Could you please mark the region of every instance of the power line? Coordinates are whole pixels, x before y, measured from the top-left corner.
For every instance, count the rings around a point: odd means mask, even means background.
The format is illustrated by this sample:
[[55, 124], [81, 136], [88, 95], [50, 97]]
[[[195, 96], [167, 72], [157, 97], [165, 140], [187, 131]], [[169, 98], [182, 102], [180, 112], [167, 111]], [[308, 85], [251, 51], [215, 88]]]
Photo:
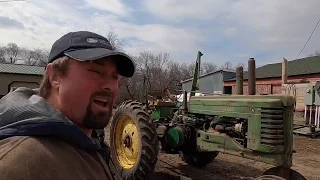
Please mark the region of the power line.
[[319, 19], [314, 29], [309, 37], [309, 38], [306, 42], [304, 46], [301, 50], [296, 59], [298, 59], [298, 58], [304, 49], [311, 38], [318, 25], [320, 21], [320, 19]]

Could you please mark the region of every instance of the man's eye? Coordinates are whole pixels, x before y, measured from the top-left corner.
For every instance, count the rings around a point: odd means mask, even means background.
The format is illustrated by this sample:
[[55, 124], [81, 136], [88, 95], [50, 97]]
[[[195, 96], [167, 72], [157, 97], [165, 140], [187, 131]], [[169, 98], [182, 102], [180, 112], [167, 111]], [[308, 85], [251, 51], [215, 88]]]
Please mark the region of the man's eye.
[[119, 76], [117, 75], [113, 75], [114, 80], [115, 79], [119, 79]]
[[100, 75], [101, 73], [98, 71], [89, 69], [89, 71], [96, 73]]

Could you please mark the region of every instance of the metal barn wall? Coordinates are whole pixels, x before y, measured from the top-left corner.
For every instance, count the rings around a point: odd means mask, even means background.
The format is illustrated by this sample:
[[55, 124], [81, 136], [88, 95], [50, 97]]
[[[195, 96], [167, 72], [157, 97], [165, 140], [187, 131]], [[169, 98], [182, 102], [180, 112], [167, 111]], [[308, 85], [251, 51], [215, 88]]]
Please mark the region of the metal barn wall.
[[[199, 92], [209, 93], [213, 93], [215, 91], [223, 91], [223, 76], [221, 72], [217, 73], [202, 77], [199, 79], [200, 83], [199, 84], [200, 88]], [[192, 85], [192, 80], [187, 82], [182, 83], [182, 88], [188, 92], [190, 92]]]
[[190, 81], [182, 83], [182, 89], [188, 91], [189, 92], [191, 88], [192, 84], [192, 81]]
[[9, 92], [12, 87], [20, 87], [37, 88], [39, 87], [42, 79], [42, 76], [36, 75], [30, 75], [14, 74], [4, 73], [0, 73], [0, 84], [1, 82], [0, 91], [0, 97], [5, 95]]

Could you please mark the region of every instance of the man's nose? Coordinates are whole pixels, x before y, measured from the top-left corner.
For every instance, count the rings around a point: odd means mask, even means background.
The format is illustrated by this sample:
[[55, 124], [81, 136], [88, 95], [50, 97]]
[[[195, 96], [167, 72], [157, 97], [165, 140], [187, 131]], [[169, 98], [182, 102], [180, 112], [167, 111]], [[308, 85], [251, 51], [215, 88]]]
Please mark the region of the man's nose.
[[101, 87], [102, 90], [108, 90], [114, 93], [117, 90], [118, 86], [118, 80], [117, 80], [113, 77], [105, 77], [102, 82]]

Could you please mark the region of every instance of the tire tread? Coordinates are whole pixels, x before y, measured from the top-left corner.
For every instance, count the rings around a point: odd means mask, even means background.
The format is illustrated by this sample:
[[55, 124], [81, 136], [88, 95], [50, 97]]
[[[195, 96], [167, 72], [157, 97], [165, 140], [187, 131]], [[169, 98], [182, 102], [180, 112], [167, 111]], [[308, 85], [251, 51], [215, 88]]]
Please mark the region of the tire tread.
[[[140, 129], [139, 133], [141, 137], [141, 155], [138, 161], [138, 165], [133, 168], [135, 169], [130, 172], [122, 173], [123, 179], [133, 180], [142, 179], [146, 179], [149, 174], [151, 174], [154, 169], [158, 159], [157, 157], [158, 153], [158, 142], [156, 128], [152, 121], [150, 116], [140, 102], [136, 101], [128, 100], [120, 104], [116, 110], [114, 117], [115, 118], [119, 117], [122, 113], [130, 114], [131, 116], [135, 118], [136, 126]], [[121, 168], [116, 159], [114, 159], [114, 163]], [[113, 135], [110, 133], [110, 138], [113, 139]], [[113, 129], [109, 132], [113, 134]], [[117, 119], [113, 119], [113, 121], [115, 120]]]

